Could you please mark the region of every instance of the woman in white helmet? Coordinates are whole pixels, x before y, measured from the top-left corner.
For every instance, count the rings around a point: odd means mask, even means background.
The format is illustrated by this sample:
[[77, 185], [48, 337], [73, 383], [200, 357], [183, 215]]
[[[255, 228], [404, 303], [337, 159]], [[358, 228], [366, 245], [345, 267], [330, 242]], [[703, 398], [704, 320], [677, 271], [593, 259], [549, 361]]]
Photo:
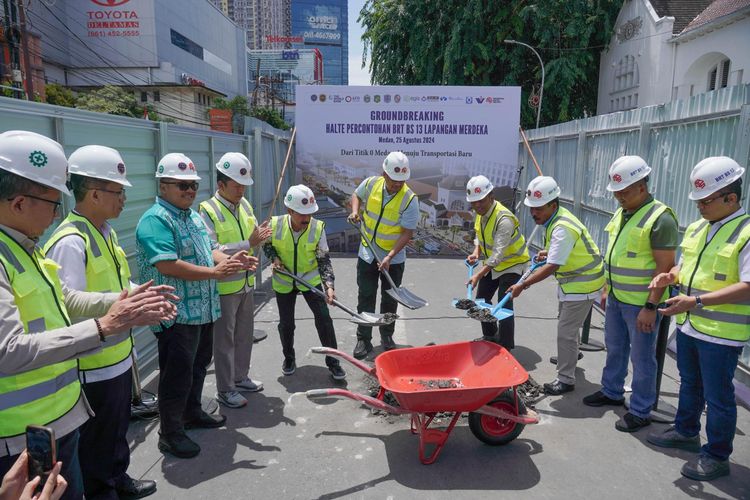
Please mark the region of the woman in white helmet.
[[[314, 315], [316, 329], [322, 346], [336, 348], [337, 344], [334, 327], [327, 304], [332, 304], [335, 298], [334, 275], [325, 234], [325, 223], [311, 216], [319, 209], [313, 193], [306, 185], [290, 186], [284, 198], [287, 214], [271, 218], [271, 238], [262, 248], [274, 267], [296, 275], [325, 292], [327, 296], [326, 301], [298, 282], [274, 272], [272, 284], [279, 309], [279, 322], [278, 326], [284, 358], [282, 365], [282, 375], [291, 376], [296, 370], [296, 357], [294, 348], [295, 314], [296, 297], [300, 292]], [[346, 375], [337, 358], [326, 355], [326, 364], [333, 380], [344, 380]]]
[[681, 470], [682, 475], [695, 480], [712, 480], [730, 473], [729, 458], [732, 453], [737, 417], [733, 380], [739, 356], [750, 336], [750, 217], [741, 206], [743, 167], [729, 157], [709, 157], [696, 164], [690, 176], [691, 190], [688, 197], [696, 203], [702, 218], [687, 227], [682, 241], [680, 262], [668, 272], [655, 277], [649, 286], [656, 288], [672, 285], [679, 285], [679, 295], [668, 299], [662, 313], [669, 316], [675, 315], [677, 324], [677, 364], [680, 375], [679, 403], [673, 427], [649, 434], [648, 441], [657, 446], [698, 451], [700, 446], [701, 415], [706, 407], [706, 443], [700, 449], [700, 454], [686, 463]]

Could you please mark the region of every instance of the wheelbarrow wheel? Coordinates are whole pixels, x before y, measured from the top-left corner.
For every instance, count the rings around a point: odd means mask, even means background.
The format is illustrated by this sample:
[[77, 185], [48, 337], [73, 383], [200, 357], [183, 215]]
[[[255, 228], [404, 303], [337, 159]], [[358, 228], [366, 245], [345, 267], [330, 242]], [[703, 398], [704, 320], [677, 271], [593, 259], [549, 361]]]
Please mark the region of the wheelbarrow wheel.
[[[524, 429], [525, 425], [508, 420], [473, 412], [469, 412], [469, 426], [472, 432], [478, 439], [487, 444], [495, 446], [500, 445], [504, 445], [516, 439]], [[518, 415], [525, 413], [526, 409], [522, 400], [518, 398], [518, 411], [516, 411], [516, 402], [512, 391], [506, 391], [487, 405]]]

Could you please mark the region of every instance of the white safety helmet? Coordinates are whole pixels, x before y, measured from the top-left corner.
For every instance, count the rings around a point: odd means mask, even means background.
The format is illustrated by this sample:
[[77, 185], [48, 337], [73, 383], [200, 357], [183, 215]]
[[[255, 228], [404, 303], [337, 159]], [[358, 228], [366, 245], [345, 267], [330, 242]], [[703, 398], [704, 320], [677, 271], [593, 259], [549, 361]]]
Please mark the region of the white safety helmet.
[[71, 154], [68, 160], [69, 166], [69, 173], [114, 182], [127, 187], [133, 186], [126, 178], [126, 166], [119, 152], [113, 148], [97, 145], [88, 145], [79, 148]]
[[538, 176], [529, 183], [526, 193], [524, 204], [529, 207], [539, 207], [543, 206], [559, 197], [561, 193], [560, 189], [554, 178], [547, 176]]
[[607, 186], [608, 191], [616, 192], [624, 189], [649, 175], [651, 170], [645, 160], [639, 156], [623, 156], [614, 161], [609, 170], [609, 182]]
[[318, 211], [318, 206], [311, 188], [301, 184], [290, 187], [284, 199], [285, 206], [292, 210], [301, 214], [312, 214]]
[[17, 175], [69, 195], [70, 191], [66, 188], [68, 162], [63, 147], [57, 142], [45, 136], [32, 132], [20, 130], [12, 130], [0, 134], [0, 168]]
[[691, 172], [690, 178], [692, 189], [688, 197], [692, 200], [701, 200], [731, 184], [743, 176], [745, 169], [739, 165], [736, 161], [731, 158], [724, 156], [706, 158], [698, 163]]
[[403, 153], [399, 151], [395, 151], [388, 154], [384, 160], [383, 165], [383, 170], [393, 181], [407, 181], [410, 177], [409, 161], [407, 156]]
[[216, 164], [216, 170], [227, 176], [231, 179], [242, 185], [249, 186], [254, 182], [251, 176], [252, 172], [252, 165], [250, 161], [244, 154], [237, 152], [228, 152], [223, 155]]
[[155, 176], [158, 178], [170, 178], [186, 180], [200, 180], [194, 163], [185, 155], [181, 153], [167, 153], [158, 163]]
[[487, 177], [481, 175], [470, 178], [467, 184], [466, 189], [467, 194], [466, 198], [467, 202], [474, 202], [482, 200], [493, 191], [494, 187]]

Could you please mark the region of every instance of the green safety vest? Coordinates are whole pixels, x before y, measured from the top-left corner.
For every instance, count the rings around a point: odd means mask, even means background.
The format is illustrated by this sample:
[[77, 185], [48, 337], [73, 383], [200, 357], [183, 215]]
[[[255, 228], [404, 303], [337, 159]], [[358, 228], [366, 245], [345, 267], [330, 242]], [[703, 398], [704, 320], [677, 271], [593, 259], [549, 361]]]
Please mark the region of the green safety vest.
[[[250, 203], [245, 198], [241, 198], [238, 210], [239, 216], [238, 218], [215, 196], [208, 200], [201, 202], [200, 209], [208, 215], [214, 224], [214, 230], [219, 244], [227, 244], [236, 243], [249, 239], [257, 225], [257, 221]], [[242, 271], [231, 276], [217, 280], [217, 288], [220, 295], [228, 295], [236, 293], [244, 289], [245, 285], [252, 287], [255, 282], [255, 276], [253, 272], [247, 271]], [[253, 255], [253, 251], [251, 247], [248, 254]]]
[[[707, 220], [699, 220], [688, 226], [681, 244], [682, 262], [679, 275], [680, 293], [684, 295], [700, 295], [727, 287], [740, 281], [739, 254], [750, 240], [750, 215], [743, 215], [732, 220], [723, 225], [707, 244], [706, 241], [710, 226]], [[683, 325], [688, 317], [694, 329], [704, 334], [719, 338], [743, 342], [750, 340], [750, 304], [745, 303], [724, 304], [693, 309], [676, 317], [678, 325]]]
[[[312, 217], [310, 223], [305, 232], [301, 233], [298, 240], [294, 239], [289, 215], [271, 217], [272, 244], [286, 270], [302, 278], [314, 286], [322, 283], [317, 264], [316, 251], [324, 229], [325, 223]], [[285, 276], [273, 272], [273, 280], [272, 284], [274, 291], [281, 293], [290, 293], [295, 287], [301, 291], [305, 291], [309, 289]]]
[[[399, 218], [415, 197], [410, 188], [404, 183], [399, 191], [385, 204], [384, 200], [386, 195], [385, 178], [381, 176], [368, 178], [366, 186], [366, 205], [363, 213], [364, 231], [368, 238], [381, 248], [387, 251], [393, 249], [402, 232], [402, 228], [399, 224]], [[363, 245], [367, 245], [363, 238]]]
[[[650, 236], [654, 225], [661, 215], [667, 212], [677, 220], [671, 208], [658, 201], [653, 200], [637, 210], [624, 225], [622, 221], [623, 208], [617, 210], [605, 229], [609, 236], [607, 251], [605, 258], [606, 275], [609, 292], [619, 301], [631, 305], [642, 306], [647, 302], [649, 294], [648, 286], [655, 273], [656, 265], [653, 255]], [[666, 289], [659, 302], [665, 300], [668, 294]]]
[[557, 269], [555, 276], [564, 294], [589, 294], [601, 289], [605, 284], [603, 264], [603, 260], [596, 245], [584, 225], [569, 211], [560, 206], [547, 226], [545, 234], [545, 249], [549, 250], [552, 232], [556, 227], [561, 226], [573, 233], [577, 237], [574, 246], [565, 264]]
[[[86, 265], [85, 269], [87, 286], [86, 291], [104, 293], [119, 292], [128, 287], [131, 274], [125, 252], [120, 246], [114, 229], [110, 230], [109, 238], [105, 240], [100, 230], [93, 225], [87, 218], [71, 212], [59, 225], [45, 245], [44, 249], [47, 253], [61, 238], [73, 235], [84, 239], [86, 251]], [[130, 331], [109, 337], [100, 352], [79, 358], [79, 368], [83, 371], [99, 369], [115, 365], [130, 356], [134, 345]]]
[[530, 259], [527, 249], [525, 240], [519, 229], [519, 222], [514, 214], [498, 201], [494, 201], [494, 205], [488, 215], [482, 216], [476, 215], [474, 225], [474, 229], [480, 245], [480, 249], [485, 263], [491, 254], [494, 243], [494, 238], [498, 221], [503, 218], [510, 218], [514, 225], [514, 229], [510, 242], [504, 249], [501, 261], [492, 269], [499, 272], [519, 264], [528, 262]]
[[[23, 435], [28, 424], [48, 425], [67, 414], [78, 402], [81, 392], [76, 359], [71, 359], [12, 375], [0, 375], [0, 439]], [[39, 333], [71, 325], [63, 300], [62, 290], [57, 272], [59, 267], [54, 261], [45, 258], [40, 250], [36, 249], [30, 256], [23, 247], [5, 232], [0, 230], [0, 261], [8, 276], [14, 296], [14, 300], [24, 327], [24, 334]]]

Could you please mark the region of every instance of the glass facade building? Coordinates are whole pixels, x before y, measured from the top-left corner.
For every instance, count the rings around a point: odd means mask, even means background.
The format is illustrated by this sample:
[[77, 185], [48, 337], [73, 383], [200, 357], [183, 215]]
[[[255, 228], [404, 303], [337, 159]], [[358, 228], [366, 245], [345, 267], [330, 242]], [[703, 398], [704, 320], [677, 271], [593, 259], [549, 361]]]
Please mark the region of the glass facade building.
[[295, 48], [306, 49], [318, 49], [322, 55], [323, 63], [323, 81], [317, 83], [332, 85], [348, 85], [348, 0], [292, 0], [291, 6], [292, 28], [292, 36], [301, 36], [303, 41], [294, 44]]

